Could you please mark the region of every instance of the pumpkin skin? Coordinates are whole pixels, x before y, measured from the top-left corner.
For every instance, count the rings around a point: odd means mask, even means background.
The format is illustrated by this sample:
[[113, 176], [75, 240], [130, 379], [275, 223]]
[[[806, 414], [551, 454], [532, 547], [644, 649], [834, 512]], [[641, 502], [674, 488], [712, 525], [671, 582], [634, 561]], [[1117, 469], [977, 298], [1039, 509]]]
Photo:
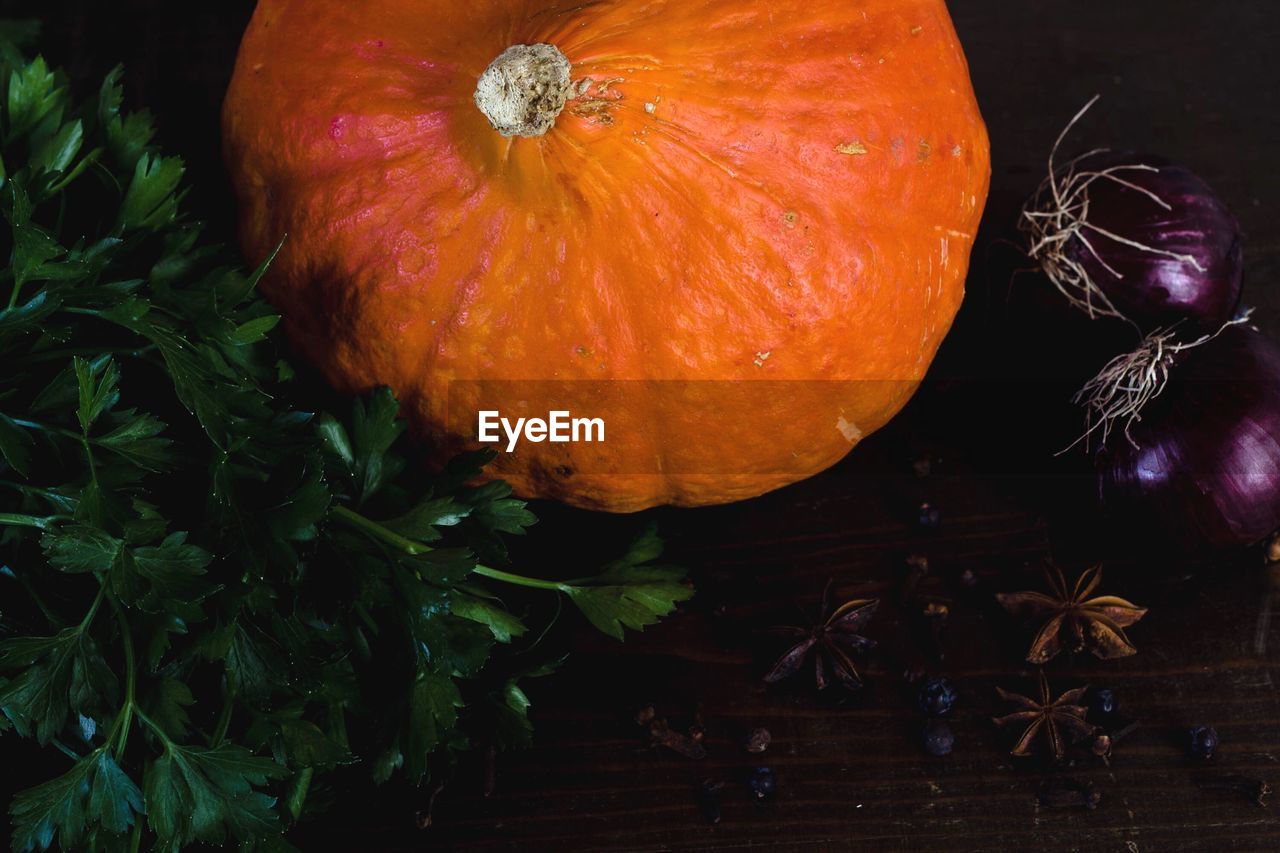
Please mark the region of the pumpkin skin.
[[[438, 459], [474, 443], [477, 410], [495, 409], [512, 418], [561, 410], [605, 420], [604, 443], [522, 443], [496, 459], [486, 474], [508, 480], [518, 494], [611, 511], [727, 502], [763, 493], [825, 470], [902, 408], [917, 387], [955, 315], [990, 178], [988, 141], [944, 0], [605, 0], [597, 3], [500, 0], [261, 0], [246, 32], [224, 107], [224, 151], [241, 206], [242, 245], [251, 262], [262, 261], [284, 240], [263, 284], [296, 348], [338, 388], [355, 392], [386, 384], [399, 395], [406, 417]], [[516, 44], [554, 44], [571, 63], [571, 98], [546, 134], [522, 138], [498, 134], [472, 98], [479, 78], [494, 57]]]

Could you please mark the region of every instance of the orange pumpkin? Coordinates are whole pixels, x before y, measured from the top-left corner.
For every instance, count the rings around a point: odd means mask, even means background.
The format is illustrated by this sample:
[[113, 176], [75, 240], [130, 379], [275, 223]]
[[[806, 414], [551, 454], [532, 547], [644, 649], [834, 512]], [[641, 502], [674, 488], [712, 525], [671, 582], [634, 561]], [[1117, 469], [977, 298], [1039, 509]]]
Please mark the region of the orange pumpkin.
[[224, 110], [225, 152], [241, 203], [243, 246], [259, 262], [286, 238], [264, 284], [297, 348], [342, 390], [392, 386], [413, 426], [441, 456], [475, 442], [478, 410], [493, 409], [512, 419], [560, 410], [605, 422], [604, 442], [522, 442], [490, 467], [523, 495], [624, 512], [658, 504], [699, 505], [745, 498], [799, 480], [831, 465], [900, 409], [920, 382], [956, 311], [989, 180], [988, 142], [943, 0], [396, 0], [260, 0], [243, 42]]

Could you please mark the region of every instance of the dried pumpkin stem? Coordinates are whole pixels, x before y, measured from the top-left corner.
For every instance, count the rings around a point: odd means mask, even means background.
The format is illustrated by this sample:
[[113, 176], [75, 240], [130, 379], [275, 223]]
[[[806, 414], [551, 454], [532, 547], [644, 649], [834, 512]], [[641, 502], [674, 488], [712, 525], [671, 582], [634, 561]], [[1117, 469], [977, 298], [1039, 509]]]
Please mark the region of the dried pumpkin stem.
[[493, 60], [481, 75], [474, 93], [475, 104], [502, 136], [538, 137], [550, 130], [565, 105], [570, 93], [570, 63], [561, 51], [553, 45], [544, 43], [509, 47]]
[[1097, 170], [1079, 170], [1080, 163], [1109, 149], [1094, 149], [1074, 158], [1059, 168], [1055, 161], [1066, 136], [1101, 96], [1094, 96], [1070, 121], [1056, 140], [1048, 159], [1048, 175], [1022, 209], [1018, 227], [1028, 238], [1027, 254], [1039, 263], [1048, 278], [1069, 302], [1093, 318], [1108, 316], [1128, 320], [1113, 304], [1083, 265], [1071, 256], [1066, 247], [1076, 241], [1112, 276], [1122, 280], [1123, 274], [1107, 264], [1095, 247], [1096, 240], [1109, 240], [1141, 251], [1189, 264], [1204, 273], [1203, 265], [1192, 255], [1167, 251], [1138, 242], [1097, 226], [1089, 221], [1090, 202], [1089, 189], [1096, 181], [1110, 181], [1146, 196], [1163, 210], [1171, 210], [1171, 206], [1152, 191], [1126, 179], [1124, 173], [1160, 171], [1156, 167], [1144, 164], [1124, 164]]
[[1105, 445], [1117, 423], [1122, 423], [1125, 437], [1134, 448], [1139, 446], [1131, 434], [1132, 426], [1141, 420], [1141, 413], [1147, 404], [1162, 393], [1168, 382], [1171, 369], [1178, 354], [1200, 346], [1216, 338], [1229, 327], [1247, 323], [1252, 315], [1251, 307], [1224, 324], [1216, 331], [1187, 342], [1178, 342], [1175, 329], [1157, 330], [1148, 335], [1136, 349], [1113, 359], [1073, 397], [1073, 401], [1086, 409], [1086, 430], [1065, 452], [1083, 442], [1087, 445], [1095, 433], [1101, 432], [1101, 445]]

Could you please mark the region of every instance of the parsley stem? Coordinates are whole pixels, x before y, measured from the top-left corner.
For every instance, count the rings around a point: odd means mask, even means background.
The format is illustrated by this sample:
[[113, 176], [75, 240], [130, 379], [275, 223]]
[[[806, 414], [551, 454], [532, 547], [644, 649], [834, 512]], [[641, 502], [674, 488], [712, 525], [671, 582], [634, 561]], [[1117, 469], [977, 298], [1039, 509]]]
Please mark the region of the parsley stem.
[[86, 631], [96, 616], [101, 604], [107, 593], [107, 588], [105, 579], [100, 578], [100, 585], [97, 593], [89, 609], [78, 626], [77, 630], [80, 634]]
[[333, 514], [371, 535], [388, 543], [411, 555], [423, 554], [434, 550], [429, 546], [400, 535], [380, 524], [344, 506], [336, 506], [333, 510]]
[[[374, 521], [344, 506], [336, 506], [332, 511], [334, 515], [410, 555], [424, 554], [434, 550], [431, 546], [405, 537]], [[530, 588], [567, 592], [572, 588], [571, 584], [528, 577], [477, 564], [474, 569], [474, 573], [494, 580]]]
[[161, 740], [167, 752], [174, 744], [162, 727], [141, 710], [141, 708], [135, 707], [132, 713], [153, 732]]
[[92, 485], [96, 491], [100, 490], [98, 475], [90, 438], [86, 432], [79, 437], [83, 448]]
[[[125, 660], [126, 676], [125, 698], [118, 726], [120, 730], [115, 748], [115, 758], [118, 763], [122, 760], [128, 738], [132, 715], [134, 711], [136, 690], [135, 656], [131, 629], [122, 606], [114, 595], [107, 594], [107, 599], [115, 615], [121, 633], [122, 647]], [[107, 589], [104, 582], [103, 590]]]
[[58, 738], [52, 738], [50, 742], [53, 746], [73, 761], [79, 761], [82, 757]]
[[78, 356], [91, 359], [106, 355], [116, 355], [137, 358], [155, 349], [155, 345], [145, 345], [138, 347], [106, 348], [69, 348], [45, 350], [29, 354], [20, 359], [25, 363], [36, 363], [46, 361], [68, 359]]
[[59, 427], [44, 424], [26, 419], [12, 418], [12, 422], [17, 425], [26, 429], [47, 432], [60, 435], [74, 439], [78, 441], [82, 439], [82, 433]]
[[16, 526], [31, 527], [39, 529], [44, 529], [47, 527], [51, 517], [41, 517], [26, 515], [6, 513], [0, 513], [0, 526]]
[[[66, 496], [60, 494], [55, 490], [5, 480], [0, 482], [0, 486], [6, 486], [27, 495], [41, 498], [56, 505], [65, 505], [67, 500]], [[27, 519], [31, 516], [21, 516]], [[57, 516], [52, 516], [48, 518], [57, 518]]]
[[224, 701], [210, 741], [210, 748], [217, 748], [225, 738], [233, 713], [235, 697], [235, 692], [228, 684], [225, 689]]
[[287, 795], [287, 807], [295, 822], [300, 819], [314, 773], [314, 767], [304, 767], [296, 773], [290, 783]]
[[[27, 527], [43, 530], [48, 529], [52, 521], [69, 519], [69, 516], [54, 515], [41, 517], [22, 514], [0, 513], [0, 527], [10, 526]], [[50, 609], [25, 573], [14, 575], [43, 614], [53, 625], [60, 625], [64, 622]], [[88, 612], [78, 627], [78, 631], [83, 632], [95, 617], [106, 590], [105, 584], [100, 583], [98, 593]], [[38, 492], [43, 490], [28, 489], [16, 484], [6, 483], [8, 485], [13, 485], [26, 494]]]
[[33, 601], [50, 624], [60, 629], [65, 626], [65, 621], [47, 605], [44, 599], [31, 581], [26, 572], [19, 574], [13, 573], [17, 580], [27, 594]]
[[478, 564], [474, 569], [475, 573], [491, 579], [527, 587], [567, 592], [573, 585], [563, 582], [549, 581], [518, 575]]

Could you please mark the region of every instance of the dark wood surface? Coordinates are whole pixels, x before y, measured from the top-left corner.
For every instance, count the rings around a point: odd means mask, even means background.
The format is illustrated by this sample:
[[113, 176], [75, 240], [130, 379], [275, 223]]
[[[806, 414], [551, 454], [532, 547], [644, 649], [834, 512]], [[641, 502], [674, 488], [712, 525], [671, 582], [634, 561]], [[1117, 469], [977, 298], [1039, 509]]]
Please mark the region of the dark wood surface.
[[[464, 766], [436, 801], [433, 828], [414, 826], [428, 794], [391, 785], [376, 791], [355, 781], [336, 793], [326, 816], [293, 836], [303, 850], [348, 850], [995, 849], [1207, 850], [1280, 848], [1280, 813], [1226, 793], [1200, 790], [1195, 781], [1207, 771], [1280, 779], [1280, 619], [1272, 621], [1277, 575], [1251, 553], [1199, 566], [1159, 553], [1158, 543], [1115, 534], [1088, 510], [1091, 479], [1082, 460], [1051, 456], [1077, 423], [1062, 399], [1121, 342], [1097, 325], [1062, 319], [1040, 298], [1045, 283], [1031, 275], [1009, 282], [1021, 260], [1004, 242], [1022, 199], [1040, 179], [1050, 144], [1065, 121], [1096, 92], [1104, 98], [1078, 130], [1078, 143], [1151, 150], [1185, 162], [1206, 178], [1233, 208], [1246, 231], [1247, 301], [1257, 306], [1261, 326], [1280, 334], [1280, 172], [1274, 162], [1280, 146], [1280, 18], [1271, 0], [951, 0], [992, 138], [994, 182], [964, 310], [924, 388], [900, 418], [829, 472], [777, 493], [726, 508], [654, 511], [676, 558], [693, 569], [700, 595], [679, 615], [622, 645], [583, 630], [563, 672], [530, 686], [538, 746], [498, 758], [493, 796], [482, 796], [483, 761]], [[121, 59], [129, 66], [130, 98], [157, 113], [166, 145], [187, 157], [198, 189], [191, 202], [225, 235], [233, 218], [217, 151], [217, 107], [251, 3], [85, 2], [50, 3], [46, 53], [88, 81]], [[995, 607], [992, 592], [1034, 586], [1047, 556], [1073, 569], [1105, 558], [1107, 587], [1152, 609], [1130, 633], [1141, 654], [1121, 661], [1058, 660], [1047, 668], [1055, 689], [1090, 683], [1113, 687], [1140, 728], [1118, 746], [1110, 767], [1091, 760], [1056, 769], [1008, 756], [1011, 734], [993, 727], [997, 685], [1030, 693], [1035, 671], [1020, 659], [1030, 636]], [[828, 579], [840, 597], [880, 597], [884, 604], [868, 631], [881, 646], [865, 663], [866, 689], [855, 696], [819, 695], [806, 680], [766, 689], [759, 679], [780, 648], [759, 637], [757, 628], [810, 616]], [[641, 522], [540, 506], [545, 522], [518, 553], [523, 569], [555, 575]], [[902, 674], [910, 669], [947, 674], [959, 688], [953, 756], [931, 759], [919, 747], [920, 720]], [[699, 761], [644, 747], [632, 714], [649, 701], [675, 722], [704, 721], [708, 757]], [[919, 591], [950, 603], [952, 615], [940, 659], [900, 593], [909, 554], [927, 555], [932, 569]], [[1104, 797], [1096, 811], [1059, 811], [1037, 805], [1036, 788], [1049, 776], [1093, 781]], [[1193, 723], [1215, 724], [1223, 738], [1220, 756], [1206, 769], [1187, 759], [1178, 733]], [[725, 781], [722, 822], [713, 826], [698, 813], [694, 790], [707, 778]], [[769, 802], [752, 802], [742, 781], [751, 767], [764, 764], [776, 771], [779, 794]], [[748, 756], [739, 745], [745, 731], [767, 726], [775, 741], [764, 756]], [[942, 527], [933, 534], [915, 528], [916, 506], [926, 499], [942, 511]], [[920, 479], [912, 463], [928, 457], [933, 473]]]

